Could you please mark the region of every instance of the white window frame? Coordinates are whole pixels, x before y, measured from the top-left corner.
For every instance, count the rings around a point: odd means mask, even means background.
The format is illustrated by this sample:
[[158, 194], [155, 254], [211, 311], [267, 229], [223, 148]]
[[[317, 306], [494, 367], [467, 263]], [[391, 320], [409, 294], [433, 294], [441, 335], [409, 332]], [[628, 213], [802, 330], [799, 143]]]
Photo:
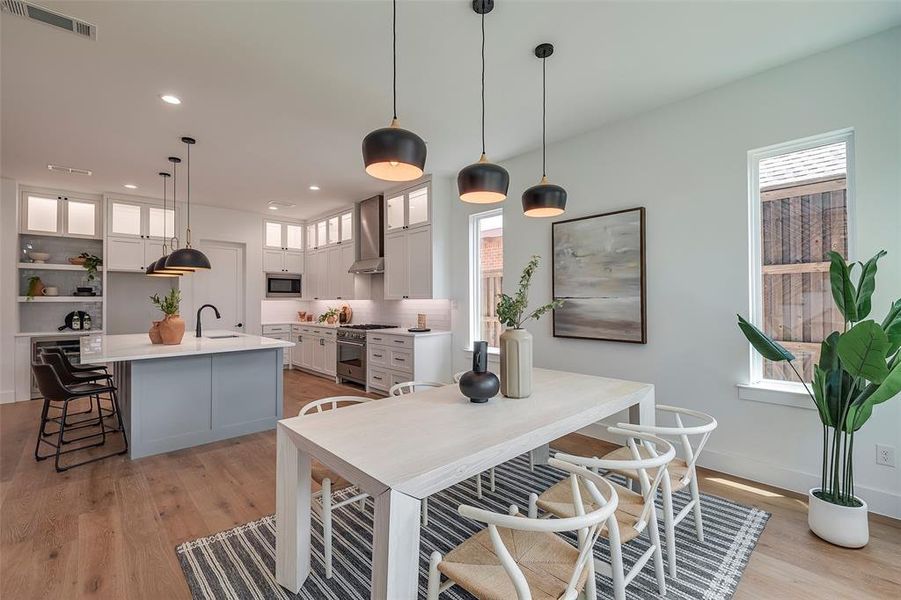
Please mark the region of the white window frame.
[[[846, 201], [849, 261], [856, 257], [854, 217], [854, 180], [855, 176], [854, 153], [854, 132], [852, 127], [753, 150], [748, 152], [749, 262], [749, 292], [750, 322], [762, 330], [763, 318], [761, 236], [761, 211], [759, 176], [759, 164], [761, 160], [788, 153], [840, 142], [846, 143]], [[814, 409], [801, 383], [763, 379], [763, 359], [748, 343], [749, 359], [749, 383], [739, 385], [739, 397], [746, 399]]]
[[[498, 216], [503, 217], [503, 208], [469, 214], [469, 269], [468, 273], [470, 302], [469, 319], [469, 339], [468, 350], [472, 350], [474, 341], [478, 340], [481, 336], [479, 303], [482, 295], [481, 282], [481, 277], [476, 277], [476, 273], [480, 273], [480, 255], [481, 251], [479, 225], [482, 220]], [[489, 346], [489, 353], [494, 354], [499, 352], [499, 348]]]

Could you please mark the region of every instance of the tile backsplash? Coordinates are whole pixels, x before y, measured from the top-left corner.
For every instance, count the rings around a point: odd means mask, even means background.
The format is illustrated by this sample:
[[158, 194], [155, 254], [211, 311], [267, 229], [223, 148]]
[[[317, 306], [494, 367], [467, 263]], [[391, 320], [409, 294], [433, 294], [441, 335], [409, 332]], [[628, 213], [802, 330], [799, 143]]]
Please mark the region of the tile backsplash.
[[414, 300], [375, 300], [321, 301], [263, 300], [261, 322], [288, 321], [296, 320], [298, 310], [312, 311], [315, 318], [331, 307], [338, 307], [347, 303], [353, 310], [353, 323], [373, 323], [411, 327], [416, 326], [418, 313], [427, 314], [427, 327], [438, 330], [451, 330], [451, 300]]

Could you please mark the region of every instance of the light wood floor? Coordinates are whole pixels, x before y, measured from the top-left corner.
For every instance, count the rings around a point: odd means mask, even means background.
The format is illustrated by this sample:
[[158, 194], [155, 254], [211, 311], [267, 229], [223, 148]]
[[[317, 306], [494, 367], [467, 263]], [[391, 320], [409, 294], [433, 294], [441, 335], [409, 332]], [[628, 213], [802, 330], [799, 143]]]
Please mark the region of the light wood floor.
[[[170, 599], [190, 597], [173, 550], [177, 544], [241, 524], [275, 512], [275, 435], [272, 431], [135, 461], [120, 456], [57, 475], [50, 460], [36, 463], [32, 456], [40, 406], [35, 402], [0, 405], [0, 598], [21, 600], [44, 598], [123, 598]], [[871, 516], [871, 543], [863, 550], [843, 550], [821, 541], [806, 529], [806, 502], [799, 496], [715, 472], [702, 471], [701, 490], [766, 510], [773, 513], [736, 593], [738, 599], [817, 598], [901, 598], [901, 523]], [[285, 415], [294, 414], [308, 400], [348, 393], [348, 388], [292, 370], [285, 375]], [[555, 447], [579, 454], [598, 454], [604, 450], [604, 443], [573, 434], [556, 442]]]

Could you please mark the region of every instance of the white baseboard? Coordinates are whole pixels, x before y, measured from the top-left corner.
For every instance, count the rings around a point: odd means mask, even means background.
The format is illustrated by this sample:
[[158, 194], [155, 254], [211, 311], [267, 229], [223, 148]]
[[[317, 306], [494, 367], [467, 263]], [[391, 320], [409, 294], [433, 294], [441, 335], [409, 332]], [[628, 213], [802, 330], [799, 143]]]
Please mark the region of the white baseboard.
[[[717, 471], [785, 489], [806, 495], [809, 489], [820, 485], [820, 475], [789, 469], [751, 457], [708, 449], [705, 449], [698, 460], [700, 466]], [[866, 501], [871, 512], [901, 520], [901, 495], [871, 487], [856, 485], [855, 489], [856, 495]], [[606, 430], [607, 425], [598, 423], [582, 429], [578, 432], [590, 437], [616, 443], [621, 441], [610, 435]]]
[[0, 390], [0, 404], [11, 403], [15, 402], [15, 390]]

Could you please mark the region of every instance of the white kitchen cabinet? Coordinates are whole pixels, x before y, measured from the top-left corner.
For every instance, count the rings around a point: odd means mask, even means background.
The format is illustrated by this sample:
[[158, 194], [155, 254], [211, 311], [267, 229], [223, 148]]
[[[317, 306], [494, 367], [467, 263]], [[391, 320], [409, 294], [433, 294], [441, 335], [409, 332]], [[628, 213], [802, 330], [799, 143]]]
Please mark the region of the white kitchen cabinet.
[[324, 363], [323, 372], [327, 375], [334, 377], [336, 373], [337, 348], [336, 339], [332, 338], [324, 337], [322, 339], [322, 350], [324, 357]]
[[427, 334], [414, 335], [394, 334], [372, 331], [367, 334], [367, 380], [368, 390], [388, 391], [393, 384], [409, 381], [429, 381], [448, 383], [452, 380], [452, 367], [451, 350], [452, 336], [450, 332], [434, 332]]
[[[292, 326], [287, 324], [273, 324], [269, 325], [263, 325], [262, 330], [262, 336], [294, 343], [295, 339], [292, 330]], [[284, 348], [283, 355], [283, 367], [291, 368], [294, 361], [294, 355], [298, 348], [294, 347], [292, 348]]]
[[285, 251], [284, 258], [284, 266], [286, 272], [291, 273], [302, 274], [304, 269], [304, 257], [302, 252]]
[[141, 239], [125, 238], [108, 238], [107, 243], [107, 249], [105, 261], [106, 270], [115, 271], [143, 271], [148, 263], [144, 263], [145, 251], [145, 241]]
[[162, 205], [146, 202], [108, 198], [107, 236], [121, 238], [153, 239], [160, 240], [175, 236], [175, 209], [167, 207], [164, 212]]
[[328, 259], [328, 249], [318, 249], [306, 253], [305, 260], [305, 275], [303, 288], [302, 290], [304, 298], [313, 300], [328, 297], [327, 279]]
[[296, 344], [292, 361], [293, 365], [315, 373], [329, 377], [334, 377], [336, 373], [337, 347], [336, 342], [336, 331], [332, 328], [319, 327], [312, 325], [292, 325], [292, 339]]
[[300, 252], [280, 250], [263, 250], [263, 271], [267, 273], [276, 273], [281, 272], [297, 274], [304, 274], [304, 254]]
[[342, 244], [325, 250], [326, 256], [326, 270], [323, 277], [326, 290], [323, 296], [329, 299], [348, 300], [355, 298], [354, 283], [354, 275], [348, 271], [355, 259], [355, 251], [352, 245]]
[[386, 195], [385, 204], [385, 229], [386, 233], [426, 226], [431, 223], [431, 182], [425, 182]]
[[433, 299], [433, 289], [432, 232], [431, 227], [422, 227], [417, 229], [403, 230], [385, 236], [385, 273], [384, 277], [385, 299]]
[[340, 282], [338, 289], [339, 294], [336, 298], [340, 299], [355, 299], [355, 274], [348, 272], [356, 259], [356, 253], [353, 243], [342, 243], [340, 250], [340, 267], [338, 273], [338, 278]]
[[303, 237], [303, 231], [304, 227], [302, 224], [289, 222], [265, 219], [263, 235], [264, 243], [264, 248], [271, 249], [302, 251], [304, 250]]
[[101, 198], [76, 195], [70, 195], [66, 192], [48, 193], [26, 190], [22, 191], [20, 199], [20, 216], [19, 233], [97, 239], [102, 238], [101, 215]]

